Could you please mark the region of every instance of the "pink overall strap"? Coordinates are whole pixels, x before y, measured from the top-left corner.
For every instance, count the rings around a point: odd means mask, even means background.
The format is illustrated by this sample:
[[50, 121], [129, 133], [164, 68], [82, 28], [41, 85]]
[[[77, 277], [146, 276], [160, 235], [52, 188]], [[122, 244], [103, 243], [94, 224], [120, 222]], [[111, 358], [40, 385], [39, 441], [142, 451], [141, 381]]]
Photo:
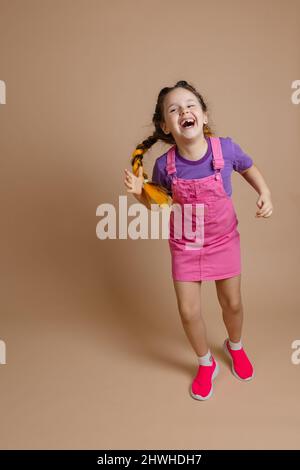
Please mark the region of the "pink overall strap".
[[167, 155], [167, 167], [166, 165], [168, 175], [170, 175], [174, 173], [176, 173], [175, 158], [175, 145], [168, 150]]
[[[220, 140], [218, 137], [210, 137], [210, 140], [212, 148], [213, 163], [213, 167], [215, 170], [219, 170], [223, 168], [224, 166], [224, 162], [221, 145]], [[168, 150], [167, 155], [167, 167], [166, 165], [168, 175], [170, 175], [176, 173], [175, 158], [175, 151], [176, 145], [174, 145]]]
[[221, 145], [220, 140], [218, 137], [210, 137], [211, 144], [212, 148], [213, 160], [213, 167], [215, 170], [220, 169], [224, 167], [224, 162]]

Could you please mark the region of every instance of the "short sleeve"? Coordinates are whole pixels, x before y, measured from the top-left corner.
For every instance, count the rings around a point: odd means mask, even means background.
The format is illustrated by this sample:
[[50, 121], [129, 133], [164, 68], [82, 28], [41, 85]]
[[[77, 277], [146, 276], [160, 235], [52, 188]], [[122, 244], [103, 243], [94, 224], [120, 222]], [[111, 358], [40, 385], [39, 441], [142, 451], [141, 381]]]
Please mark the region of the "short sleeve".
[[158, 162], [156, 159], [156, 161], [153, 168], [152, 177], [152, 181], [157, 184], [162, 184], [162, 176], [161, 172], [159, 168]]
[[157, 159], [154, 165], [152, 175], [152, 182], [153, 182], [160, 185], [164, 187], [165, 187], [170, 193], [171, 189], [166, 173], [162, 167], [161, 169], [161, 162]]
[[245, 153], [239, 145], [231, 139], [232, 144], [233, 158], [233, 169], [238, 172], [240, 173], [251, 167], [253, 164], [253, 160], [249, 155]]

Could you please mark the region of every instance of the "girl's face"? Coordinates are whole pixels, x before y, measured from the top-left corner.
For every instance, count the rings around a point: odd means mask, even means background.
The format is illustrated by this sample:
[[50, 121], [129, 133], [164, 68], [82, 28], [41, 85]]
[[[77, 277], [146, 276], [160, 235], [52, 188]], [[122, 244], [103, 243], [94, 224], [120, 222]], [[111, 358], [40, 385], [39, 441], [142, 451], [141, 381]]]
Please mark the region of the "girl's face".
[[[163, 105], [164, 109], [164, 118], [165, 122], [160, 125], [166, 134], [171, 133], [176, 142], [185, 142], [203, 137], [203, 126], [204, 122], [207, 122], [207, 117], [206, 113], [203, 113], [202, 108], [196, 96], [190, 91], [180, 87], [173, 90], [166, 95]], [[193, 124], [188, 125], [184, 125], [186, 120], [193, 121]]]

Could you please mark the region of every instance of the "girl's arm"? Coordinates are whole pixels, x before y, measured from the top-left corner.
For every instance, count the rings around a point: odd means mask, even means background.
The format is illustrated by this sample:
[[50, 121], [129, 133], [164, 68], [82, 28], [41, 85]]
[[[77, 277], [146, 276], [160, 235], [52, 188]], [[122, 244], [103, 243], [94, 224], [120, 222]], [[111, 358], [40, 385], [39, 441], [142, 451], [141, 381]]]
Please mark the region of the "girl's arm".
[[271, 199], [271, 192], [258, 168], [253, 164], [251, 167], [241, 173], [245, 180], [256, 190], [259, 195], [256, 203], [259, 209], [256, 213], [256, 217], [270, 217], [273, 211], [273, 207]]

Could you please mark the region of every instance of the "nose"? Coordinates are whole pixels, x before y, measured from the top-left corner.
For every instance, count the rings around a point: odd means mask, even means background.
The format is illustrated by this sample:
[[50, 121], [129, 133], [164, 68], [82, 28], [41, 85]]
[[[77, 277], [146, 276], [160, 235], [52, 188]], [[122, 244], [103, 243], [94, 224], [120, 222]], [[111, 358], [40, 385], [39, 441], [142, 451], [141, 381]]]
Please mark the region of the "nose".
[[186, 111], [187, 111], [189, 110], [184, 110], [184, 108], [181, 112], [181, 115], [184, 115]]

